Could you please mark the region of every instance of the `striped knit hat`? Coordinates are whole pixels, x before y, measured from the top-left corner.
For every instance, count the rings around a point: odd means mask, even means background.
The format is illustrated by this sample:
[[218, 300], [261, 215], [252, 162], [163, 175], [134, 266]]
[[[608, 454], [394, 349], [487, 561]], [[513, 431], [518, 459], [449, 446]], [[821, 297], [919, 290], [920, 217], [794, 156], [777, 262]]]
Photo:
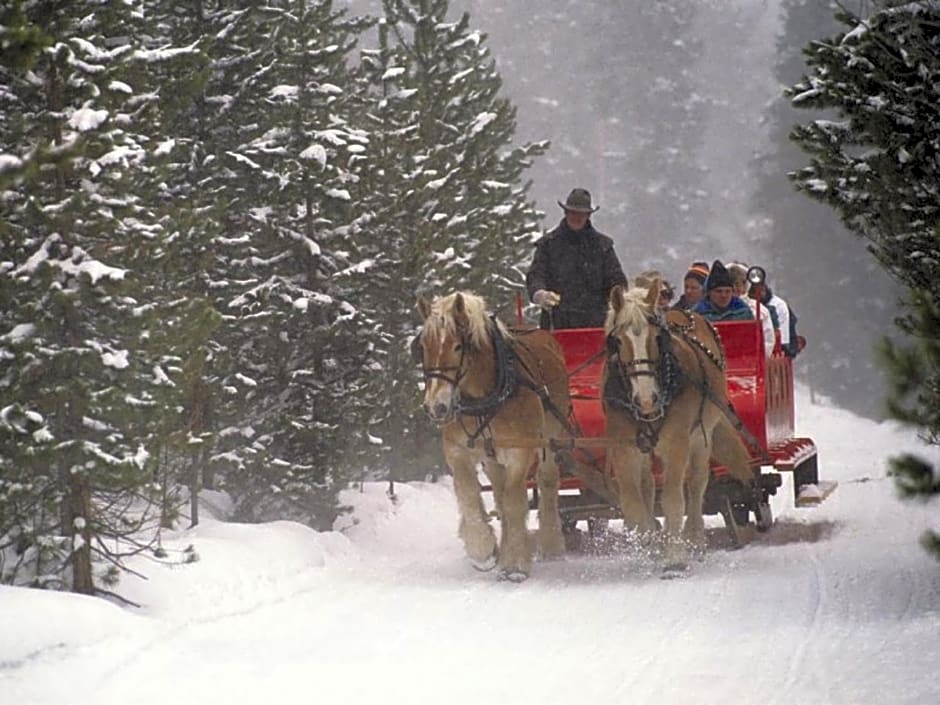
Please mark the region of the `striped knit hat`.
[[709, 266], [707, 262], [697, 261], [692, 263], [689, 269], [685, 275], [684, 279], [692, 278], [696, 280], [702, 285], [704, 286], [709, 274]]

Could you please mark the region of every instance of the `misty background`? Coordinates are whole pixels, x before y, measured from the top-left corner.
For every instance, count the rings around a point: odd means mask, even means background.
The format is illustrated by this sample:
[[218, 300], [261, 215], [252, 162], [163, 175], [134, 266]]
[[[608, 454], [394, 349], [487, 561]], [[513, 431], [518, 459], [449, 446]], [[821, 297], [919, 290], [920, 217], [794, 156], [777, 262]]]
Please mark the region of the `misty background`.
[[[552, 228], [562, 216], [557, 204], [575, 185], [589, 189], [599, 207], [593, 225], [613, 238], [627, 276], [655, 267], [681, 292], [683, 274], [692, 260], [737, 260], [766, 267], [771, 288], [786, 300], [799, 318], [798, 331], [808, 339], [808, 348], [795, 362], [796, 375], [816, 392], [862, 414], [881, 418], [884, 405], [883, 373], [873, 365], [872, 346], [883, 334], [897, 335], [893, 326], [902, 289], [873, 261], [863, 242], [844, 229], [831, 209], [796, 193], [785, 174], [809, 161], [787, 138], [793, 125], [822, 116], [793, 110], [782, 92], [805, 73], [801, 50], [809, 42], [834, 36], [840, 29], [833, 16], [837, 3], [824, 0], [451, 0], [451, 16], [470, 12], [471, 26], [483, 32], [509, 98], [517, 108], [516, 143], [550, 140], [551, 148], [529, 171], [531, 197], [544, 213], [544, 228]], [[381, 15], [381, 0], [350, 0], [351, 12]], [[868, 9], [866, 0], [843, 0], [843, 7], [864, 16]]]

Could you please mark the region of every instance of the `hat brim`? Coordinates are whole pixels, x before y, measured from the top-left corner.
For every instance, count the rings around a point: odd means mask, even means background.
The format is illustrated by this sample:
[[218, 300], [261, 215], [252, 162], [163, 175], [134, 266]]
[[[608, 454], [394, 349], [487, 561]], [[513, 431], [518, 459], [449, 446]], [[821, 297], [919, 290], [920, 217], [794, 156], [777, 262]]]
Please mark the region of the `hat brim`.
[[598, 210], [600, 206], [591, 208], [569, 206], [564, 203], [557, 201], [558, 205], [564, 210], [567, 211], [590, 214]]

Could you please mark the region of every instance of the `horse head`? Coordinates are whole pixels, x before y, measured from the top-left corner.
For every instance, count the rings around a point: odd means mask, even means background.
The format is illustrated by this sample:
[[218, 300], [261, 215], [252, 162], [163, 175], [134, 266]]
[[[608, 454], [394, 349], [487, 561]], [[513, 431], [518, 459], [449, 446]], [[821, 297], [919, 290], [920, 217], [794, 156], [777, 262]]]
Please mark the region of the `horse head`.
[[637, 287], [627, 290], [619, 285], [612, 288], [609, 295], [609, 306], [605, 328], [607, 335], [610, 374], [620, 375], [624, 390], [628, 396], [624, 401], [638, 418], [650, 418], [662, 413], [662, 391], [659, 387], [658, 369], [660, 356], [659, 341], [661, 321], [656, 309], [661, 287], [661, 280], [655, 277], [647, 288]]
[[487, 376], [486, 363], [492, 361], [491, 355], [479, 355], [480, 350], [490, 350], [485, 301], [480, 296], [467, 292], [457, 292], [431, 301], [424, 297], [418, 298], [418, 309], [425, 322], [416, 349], [420, 356], [425, 382], [424, 407], [430, 418], [437, 423], [444, 423], [451, 420], [457, 411], [461, 393], [478, 394], [481, 388], [480, 375]]

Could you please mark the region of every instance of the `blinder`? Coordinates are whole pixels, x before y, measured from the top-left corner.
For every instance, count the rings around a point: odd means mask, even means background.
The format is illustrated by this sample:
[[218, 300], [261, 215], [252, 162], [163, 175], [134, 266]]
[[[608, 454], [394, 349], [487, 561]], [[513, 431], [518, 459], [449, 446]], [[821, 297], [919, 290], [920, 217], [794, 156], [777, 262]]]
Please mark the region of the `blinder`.
[[[627, 411], [636, 419], [646, 424], [662, 419], [666, 409], [678, 393], [681, 383], [677, 362], [673, 351], [671, 334], [668, 325], [663, 317], [659, 315], [647, 316], [648, 323], [657, 328], [656, 339], [658, 350], [658, 359], [639, 357], [624, 361], [620, 356], [620, 340], [612, 333], [608, 335], [605, 345], [608, 355], [613, 358], [612, 363], [617, 373], [608, 379], [607, 387], [604, 392], [604, 397]], [[659, 389], [656, 413], [652, 415], [643, 413], [634, 400], [630, 391], [631, 379], [647, 375], [656, 379]]]
[[421, 329], [413, 338], [410, 344], [410, 356], [413, 363], [417, 365], [423, 365], [423, 349], [421, 339], [423, 332]]

